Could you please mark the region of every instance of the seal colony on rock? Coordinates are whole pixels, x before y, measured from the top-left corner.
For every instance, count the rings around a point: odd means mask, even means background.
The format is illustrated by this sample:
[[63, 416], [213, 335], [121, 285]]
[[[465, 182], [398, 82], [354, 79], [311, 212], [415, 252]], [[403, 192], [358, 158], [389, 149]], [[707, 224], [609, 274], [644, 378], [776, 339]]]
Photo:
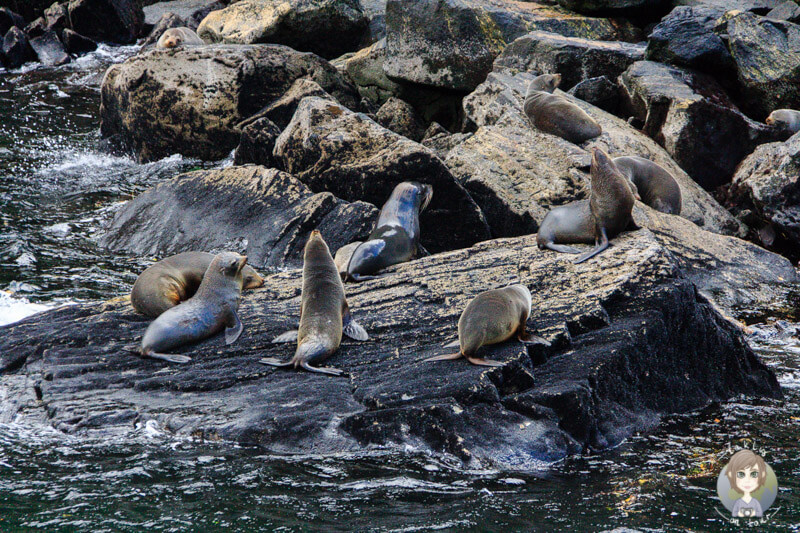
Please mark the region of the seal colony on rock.
[[[157, 317], [167, 310], [192, 297], [200, 286], [206, 271], [216, 256], [212, 253], [191, 251], [180, 253], [163, 259], [150, 266], [139, 275], [131, 291], [131, 304], [136, 311], [149, 317]], [[250, 266], [246, 265], [242, 271], [243, 290], [261, 287], [265, 280]]]
[[459, 352], [429, 358], [424, 361], [454, 360], [464, 357], [472, 364], [486, 366], [503, 366], [501, 362], [476, 357], [477, 351], [483, 346], [503, 342], [515, 336], [519, 340], [525, 343], [551, 345], [545, 339], [526, 333], [526, 323], [530, 315], [532, 299], [529, 289], [525, 285], [517, 284], [505, 288], [490, 290], [481, 293], [469, 302], [460, 317], [458, 324], [458, 337]]
[[195, 31], [187, 27], [174, 27], [166, 30], [157, 41], [156, 47], [168, 49], [177, 47], [182, 45], [187, 46], [197, 46], [206, 44], [197, 34]]
[[777, 109], [779, 110], [772, 111], [765, 121], [766, 124], [783, 129], [788, 132], [797, 133], [800, 129], [800, 111], [789, 109]]
[[402, 182], [395, 187], [390, 197], [384, 205], [374, 228], [367, 241], [360, 244], [353, 252], [348, 264], [346, 279], [360, 281], [374, 278], [377, 272], [389, 266], [408, 261], [417, 256], [420, 249], [419, 241], [420, 233], [419, 215], [428, 205], [434, 192], [430, 185], [416, 182]]
[[149, 325], [142, 339], [140, 352], [142, 356], [178, 363], [188, 363], [191, 359], [187, 356], [163, 353], [163, 352], [205, 339], [225, 329], [226, 344], [231, 344], [237, 340], [243, 330], [243, 326], [237, 314], [242, 285], [242, 271], [246, 263], [246, 257], [233, 252], [223, 252], [212, 260], [195, 295], [186, 301], [165, 311]]
[[327, 245], [318, 230], [313, 230], [304, 249], [303, 280], [301, 299], [301, 311], [299, 329], [287, 332], [275, 338], [272, 342], [277, 343], [297, 341], [297, 347], [294, 357], [286, 363], [273, 358], [264, 358], [259, 361], [270, 366], [300, 368], [313, 372], [337, 376], [345, 374], [342, 370], [327, 367], [323, 368], [312, 366], [323, 362], [339, 348], [343, 333], [353, 339], [363, 341], [368, 340], [368, 333], [352, 317], [346, 300], [343, 283]]
[[533, 79], [529, 85], [524, 102], [524, 113], [535, 127], [543, 132], [558, 136], [575, 144], [579, 144], [603, 134], [601, 126], [579, 107], [561, 96], [552, 94], [561, 82], [561, 74], [543, 74]]
[[664, 168], [652, 161], [637, 156], [614, 157], [613, 162], [619, 170], [634, 186], [633, 192], [642, 202], [658, 211], [669, 214], [679, 215], [681, 211], [682, 199], [680, 187], [674, 177]]
[[581, 255], [575, 263], [581, 263], [600, 253], [608, 247], [609, 240], [632, 224], [631, 214], [635, 199], [630, 183], [617, 168], [605, 152], [597, 148], [592, 148], [591, 177], [591, 191], [589, 199], [572, 202], [566, 205], [553, 208], [544, 218], [537, 234], [537, 243], [540, 249], [545, 248], [564, 253], [577, 254], [581, 251], [563, 244], [595, 242], [596, 248]]

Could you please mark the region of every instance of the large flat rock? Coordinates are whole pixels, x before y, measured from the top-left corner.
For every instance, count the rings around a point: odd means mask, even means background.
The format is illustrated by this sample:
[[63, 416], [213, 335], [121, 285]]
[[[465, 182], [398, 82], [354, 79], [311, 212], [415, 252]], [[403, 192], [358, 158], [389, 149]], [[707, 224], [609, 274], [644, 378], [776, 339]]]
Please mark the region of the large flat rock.
[[[109, 431], [154, 418], [168, 431], [261, 446], [272, 452], [328, 454], [367, 447], [419, 450], [458, 457], [472, 467], [528, 468], [584, 451], [603, 451], [636, 432], [653, 429], [665, 415], [689, 412], [736, 396], [779, 397], [781, 392], [774, 375], [750, 350], [740, 330], [719, 315], [680, 272], [673, 259], [648, 230], [643, 230], [616, 238], [612, 247], [595, 260], [577, 266], [564, 255], [538, 251], [533, 236], [482, 243], [474, 248], [436, 255], [392, 268], [383, 278], [346, 287], [351, 309], [370, 334], [368, 343], [345, 342], [329, 363], [350, 372], [347, 379], [269, 368], [257, 363], [262, 356], [290, 357], [291, 346], [270, 344], [270, 338], [297, 323], [302, 275], [298, 269], [268, 276], [264, 288], [246, 293], [239, 311], [246, 329], [237, 344], [226, 347], [218, 337], [183, 350], [194, 359], [183, 367], [137, 358], [122, 350], [124, 345], [138, 341], [149, 323], [124, 300], [66, 307], [34, 316], [0, 330], [0, 391], [6, 399], [0, 413], [2, 421], [21, 416], [78, 434], [99, 428]], [[530, 328], [554, 342], [552, 349], [528, 348], [514, 341], [491, 347], [486, 355], [507, 363], [501, 368], [475, 367], [463, 361], [428, 363], [422, 359], [448, 351], [441, 344], [454, 338], [459, 314], [471, 297], [484, 290], [511, 283], [525, 283], [534, 294]]]

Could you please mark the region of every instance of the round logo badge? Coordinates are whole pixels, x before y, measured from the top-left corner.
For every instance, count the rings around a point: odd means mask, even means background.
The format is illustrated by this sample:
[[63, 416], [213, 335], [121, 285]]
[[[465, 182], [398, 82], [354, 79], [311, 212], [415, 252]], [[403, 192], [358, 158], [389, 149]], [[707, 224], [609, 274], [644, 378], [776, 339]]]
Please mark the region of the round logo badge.
[[764, 513], [774, 502], [777, 496], [778, 484], [775, 474], [771, 467], [765, 462], [763, 458], [751, 450], [745, 449], [735, 453], [720, 474], [717, 483], [717, 493], [723, 505], [731, 514], [731, 518], [753, 518], [762, 517]]

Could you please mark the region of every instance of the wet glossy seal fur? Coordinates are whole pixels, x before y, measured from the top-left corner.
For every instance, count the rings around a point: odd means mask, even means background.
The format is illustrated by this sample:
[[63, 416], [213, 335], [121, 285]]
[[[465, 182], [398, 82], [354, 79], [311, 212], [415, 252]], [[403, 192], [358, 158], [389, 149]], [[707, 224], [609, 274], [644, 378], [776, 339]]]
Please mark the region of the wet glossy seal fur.
[[536, 128], [540, 131], [560, 137], [577, 145], [602, 134], [602, 127], [579, 107], [560, 95], [552, 94], [561, 82], [561, 74], [545, 74], [537, 77], [529, 84], [523, 107], [525, 114]]
[[174, 48], [180, 46], [195, 46], [207, 44], [196, 34], [198, 33], [187, 27], [174, 27], [166, 30], [157, 41], [156, 48]]
[[677, 215], [681, 213], [682, 197], [680, 188], [674, 177], [664, 168], [652, 161], [637, 156], [614, 157], [613, 162], [624, 176], [634, 185], [634, 194], [639, 196], [640, 201], [660, 212]]

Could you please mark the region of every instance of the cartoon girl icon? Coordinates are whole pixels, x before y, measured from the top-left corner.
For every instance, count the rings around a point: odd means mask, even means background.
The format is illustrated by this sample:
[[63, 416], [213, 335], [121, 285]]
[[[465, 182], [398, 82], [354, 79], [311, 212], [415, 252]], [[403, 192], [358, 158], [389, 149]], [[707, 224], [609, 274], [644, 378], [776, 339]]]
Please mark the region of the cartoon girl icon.
[[728, 464], [726, 474], [732, 490], [741, 495], [739, 499], [735, 500], [732, 511], [732, 517], [762, 517], [763, 513], [761, 505], [758, 499], [751, 495], [765, 485], [767, 477], [767, 466], [762, 457], [750, 450], [744, 449], [734, 454]]

